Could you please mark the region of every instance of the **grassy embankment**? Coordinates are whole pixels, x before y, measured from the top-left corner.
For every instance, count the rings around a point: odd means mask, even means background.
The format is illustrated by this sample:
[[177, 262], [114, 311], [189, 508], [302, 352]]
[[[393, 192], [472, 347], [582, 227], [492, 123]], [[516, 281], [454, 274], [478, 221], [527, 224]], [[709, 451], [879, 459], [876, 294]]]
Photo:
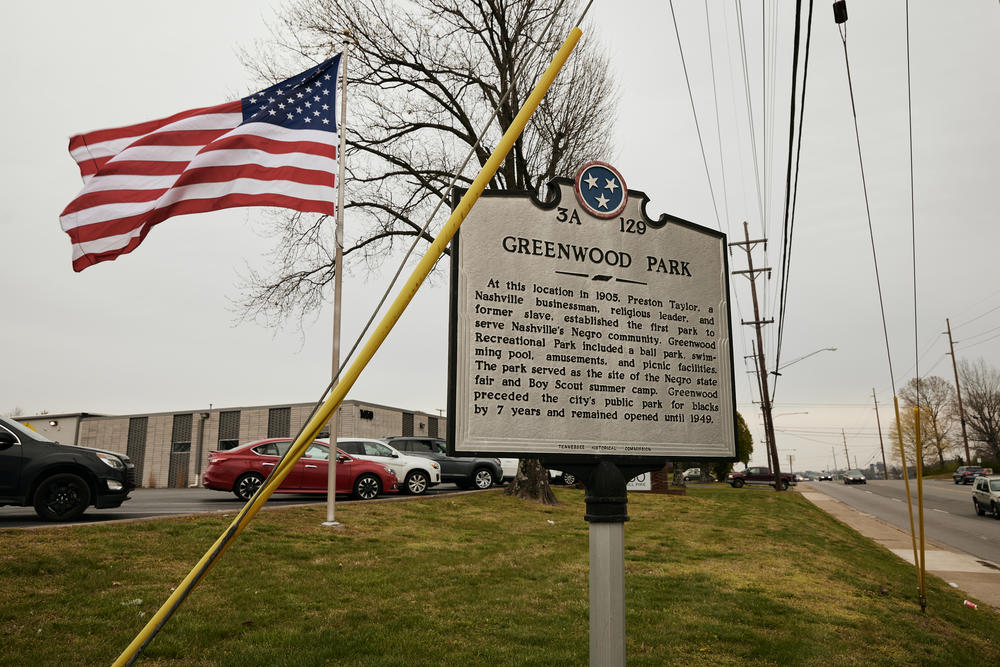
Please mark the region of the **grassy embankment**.
[[[338, 518], [347, 528], [336, 532], [323, 527], [324, 506], [262, 512], [144, 653], [140, 664], [411, 665], [585, 665], [588, 660], [588, 541], [581, 490], [556, 490], [561, 506], [544, 507], [507, 498], [499, 492], [339, 507]], [[963, 594], [930, 576], [927, 614], [918, 611], [913, 569], [794, 494], [752, 489], [701, 488], [684, 497], [631, 494], [626, 535], [628, 657], [631, 665], [728, 664], [820, 665], [1000, 664], [1000, 615], [981, 604], [977, 611], [963, 606]], [[229, 521], [213, 517], [32, 531], [0, 531], [0, 665], [109, 664], [130, 641]]]

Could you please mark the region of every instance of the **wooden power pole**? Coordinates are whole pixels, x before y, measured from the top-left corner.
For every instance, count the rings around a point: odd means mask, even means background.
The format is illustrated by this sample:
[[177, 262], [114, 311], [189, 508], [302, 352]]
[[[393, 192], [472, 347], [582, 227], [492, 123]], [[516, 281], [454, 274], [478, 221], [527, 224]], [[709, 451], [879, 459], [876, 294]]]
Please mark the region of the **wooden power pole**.
[[851, 465], [850, 460], [848, 449], [846, 441], [846, 435], [842, 428], [842, 435], [844, 446], [845, 453], [845, 457], [847, 461], [846, 465], [849, 470]]
[[883, 469], [884, 479], [889, 480], [888, 469], [885, 456], [884, 446], [882, 433], [880, 423], [880, 415], [879, 417], [877, 398], [873, 387], [873, 398], [875, 405], [875, 411], [880, 441], [880, 445], [883, 463]]
[[952, 358], [956, 389], [957, 393], [957, 399], [960, 416], [965, 454], [965, 465], [971, 464], [971, 457], [968, 442], [966, 426], [958, 373], [953, 341], [950, 326], [950, 320], [946, 317], [947, 333], [949, 338], [950, 354]]
[[773, 323], [773, 319], [765, 321], [761, 320], [755, 280], [758, 273], [766, 272], [770, 276], [770, 268], [754, 268], [752, 258], [752, 250], [758, 243], [764, 243], [766, 248], [766, 239], [759, 239], [753, 240], [749, 239], [748, 223], [744, 220], [745, 242], [733, 242], [728, 245], [742, 247], [747, 254], [748, 270], [733, 271], [734, 274], [746, 275], [750, 281], [754, 313], [754, 321], [742, 321], [742, 325], [754, 325], [756, 330], [756, 342], [757, 368], [761, 393], [762, 408], [766, 438], [768, 442], [768, 449], [776, 490], [782, 490], [779, 460], [775, 440], [772, 411], [768, 386], [768, 376], [765, 361], [761, 327], [765, 324]]

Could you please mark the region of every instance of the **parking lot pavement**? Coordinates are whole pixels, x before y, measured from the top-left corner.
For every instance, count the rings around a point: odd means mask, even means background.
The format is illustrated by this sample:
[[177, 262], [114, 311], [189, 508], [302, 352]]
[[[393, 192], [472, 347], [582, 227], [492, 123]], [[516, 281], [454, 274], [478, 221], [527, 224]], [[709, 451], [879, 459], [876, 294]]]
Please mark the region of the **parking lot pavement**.
[[[130, 499], [117, 508], [107, 509], [89, 508], [78, 520], [67, 523], [42, 521], [31, 507], [0, 507], [0, 529], [15, 528], [20, 529], [144, 520], [198, 514], [233, 512], [242, 508], [245, 504], [229, 493], [194, 487], [181, 489], [137, 489], [131, 492]], [[264, 510], [310, 504], [326, 504], [326, 495], [293, 494], [275, 493], [264, 506]], [[428, 491], [426, 496], [411, 496], [403, 494], [385, 494], [375, 501], [357, 501], [338, 494], [337, 505], [358, 502], [378, 502], [427, 497], [446, 494], [465, 493], [452, 484], [441, 484]]]
[[[939, 577], [970, 596], [1000, 610], [1000, 564], [992, 563], [927, 540], [925, 550], [925, 561], [927, 571]], [[913, 541], [910, 534], [871, 515], [863, 513], [821, 492], [822, 486], [810, 485], [807, 489], [800, 486], [798, 490], [806, 499], [866, 537], [884, 546], [906, 562], [913, 564]]]

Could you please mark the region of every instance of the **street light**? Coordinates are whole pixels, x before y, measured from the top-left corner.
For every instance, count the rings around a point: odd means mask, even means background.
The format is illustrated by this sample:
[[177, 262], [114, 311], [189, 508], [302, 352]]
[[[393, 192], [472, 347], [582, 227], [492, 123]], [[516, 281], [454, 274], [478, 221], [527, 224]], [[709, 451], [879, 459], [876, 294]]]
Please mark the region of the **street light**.
[[827, 348], [822, 348], [793, 360], [783, 365], [771, 373], [777, 376], [781, 375], [780, 371], [798, 362], [824, 351], [837, 351], [837, 347], [825, 347]]

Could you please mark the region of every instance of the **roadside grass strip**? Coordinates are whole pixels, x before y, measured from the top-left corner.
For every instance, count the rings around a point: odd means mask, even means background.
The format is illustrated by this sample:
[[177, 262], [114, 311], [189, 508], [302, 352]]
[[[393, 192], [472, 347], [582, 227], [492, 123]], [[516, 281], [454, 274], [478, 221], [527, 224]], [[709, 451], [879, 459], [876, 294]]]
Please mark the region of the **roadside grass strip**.
[[[391, 503], [353, 504], [337, 508], [343, 530], [323, 528], [324, 506], [300, 507], [261, 513], [139, 658], [138, 665], [585, 665], [588, 661], [588, 535], [582, 490], [554, 489], [561, 505], [547, 508], [492, 492]], [[962, 603], [967, 596], [929, 575], [927, 613], [920, 613], [912, 568], [794, 493], [698, 487], [682, 497], [631, 493], [626, 534], [627, 655], [630, 665], [909, 665], [1000, 664], [1000, 615], [984, 604], [975, 611]], [[0, 532], [0, 665], [109, 665], [146, 622], [231, 518], [212, 516], [127, 524]]]

